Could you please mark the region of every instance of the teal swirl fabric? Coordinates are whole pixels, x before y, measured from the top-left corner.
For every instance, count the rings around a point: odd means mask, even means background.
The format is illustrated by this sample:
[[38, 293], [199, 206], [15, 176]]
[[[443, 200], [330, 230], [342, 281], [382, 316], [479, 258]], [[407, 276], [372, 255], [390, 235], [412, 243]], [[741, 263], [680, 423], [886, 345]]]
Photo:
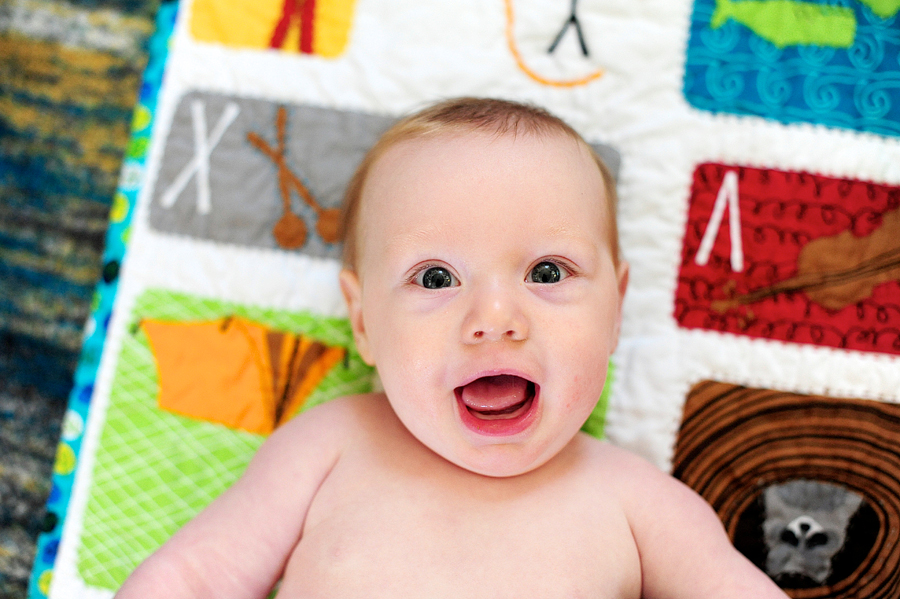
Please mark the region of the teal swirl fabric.
[[[890, 136], [900, 136], [900, 19], [897, 12], [881, 17], [860, 1], [846, 0], [821, 4], [825, 9], [819, 27], [826, 31], [839, 26], [827, 20], [829, 7], [840, 7], [852, 14], [849, 47], [822, 39], [819, 44], [777, 44], [776, 25], [783, 29], [787, 25], [776, 20], [771, 13], [782, 2], [746, 0], [696, 0], [691, 21], [684, 80], [684, 95], [689, 104], [703, 111], [759, 116], [784, 123], [808, 123]], [[815, 37], [816, 31], [797, 31], [796, 37]]]

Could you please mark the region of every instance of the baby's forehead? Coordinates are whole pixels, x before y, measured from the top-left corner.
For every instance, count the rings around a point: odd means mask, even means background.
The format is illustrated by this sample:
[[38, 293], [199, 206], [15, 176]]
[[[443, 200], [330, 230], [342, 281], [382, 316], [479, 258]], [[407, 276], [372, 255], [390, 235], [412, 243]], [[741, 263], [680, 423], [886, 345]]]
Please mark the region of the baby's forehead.
[[[464, 131], [417, 137], [400, 141], [385, 150], [372, 165], [362, 192], [361, 221], [403, 220], [406, 212], [416, 212], [426, 206], [438, 213], [460, 209], [474, 214], [510, 194], [541, 197], [548, 211], [564, 202], [587, 206], [590, 212], [604, 216], [607, 200], [606, 183], [592, 152], [586, 144], [562, 133], [520, 134]], [[516, 211], [518, 204], [509, 203], [509, 210]]]
[[[572, 170], [580, 170], [586, 163], [602, 180], [602, 175], [595, 155], [588, 144], [561, 131], [494, 132], [471, 129], [440, 131], [398, 140], [384, 149], [371, 165], [363, 191], [363, 195], [374, 187], [373, 180], [387, 180], [379, 183], [396, 181], [401, 173], [406, 180], [439, 176], [453, 177], [459, 172], [465, 172], [479, 161], [496, 161], [504, 166], [523, 160], [523, 152], [532, 160], [524, 166], [533, 166], [534, 157], [547, 157], [539, 165], [546, 176], [558, 176]], [[560, 154], [568, 155], [569, 161], [550, 160]]]

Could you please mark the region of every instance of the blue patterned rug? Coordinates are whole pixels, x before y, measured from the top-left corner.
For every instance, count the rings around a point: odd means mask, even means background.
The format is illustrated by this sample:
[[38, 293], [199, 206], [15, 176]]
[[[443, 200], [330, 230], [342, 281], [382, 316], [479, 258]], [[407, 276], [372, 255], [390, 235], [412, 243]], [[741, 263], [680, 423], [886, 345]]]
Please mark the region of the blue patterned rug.
[[101, 257], [108, 216], [129, 134], [131, 117], [146, 60], [146, 48], [160, 0], [85, 0], [75, 3], [61, 1], [7, 0], [0, 4], [0, 598], [25, 598], [37, 534], [48, 525], [44, 512], [60, 425], [81, 346], [82, 328], [90, 310], [94, 285], [102, 275]]

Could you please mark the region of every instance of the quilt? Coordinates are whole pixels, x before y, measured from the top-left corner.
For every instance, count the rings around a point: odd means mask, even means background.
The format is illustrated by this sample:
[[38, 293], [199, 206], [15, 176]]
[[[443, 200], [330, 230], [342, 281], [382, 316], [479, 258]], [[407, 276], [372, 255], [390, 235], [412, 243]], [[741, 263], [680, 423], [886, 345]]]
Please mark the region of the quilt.
[[451, 3], [386, 0], [184, 0], [163, 3], [110, 221], [104, 263], [56, 458], [54, 481], [30, 587], [31, 598], [109, 598], [136, 565], [240, 475], [256, 448], [280, 424], [311, 405], [378, 386], [377, 378], [356, 353], [337, 283], [340, 249], [336, 231], [343, 189], [363, 153], [396, 118], [437, 99], [463, 95], [494, 96], [541, 104], [568, 121], [607, 159], [617, 176], [622, 249], [632, 268], [620, 343], [612, 361], [610, 381], [586, 427], [590, 433], [642, 455], [694, 488], [715, 508], [735, 545], [794, 598], [900, 598], [900, 46], [900, 0], [460, 0]]

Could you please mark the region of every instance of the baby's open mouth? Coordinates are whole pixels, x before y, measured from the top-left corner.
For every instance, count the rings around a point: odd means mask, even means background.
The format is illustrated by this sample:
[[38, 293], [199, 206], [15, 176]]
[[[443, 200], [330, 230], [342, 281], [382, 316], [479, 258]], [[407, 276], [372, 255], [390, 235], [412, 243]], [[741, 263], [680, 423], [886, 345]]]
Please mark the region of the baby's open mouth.
[[479, 419], [486, 420], [516, 419], [527, 413], [531, 407], [536, 394], [536, 384], [516, 375], [494, 375], [480, 378], [456, 389], [457, 397], [469, 414]]

